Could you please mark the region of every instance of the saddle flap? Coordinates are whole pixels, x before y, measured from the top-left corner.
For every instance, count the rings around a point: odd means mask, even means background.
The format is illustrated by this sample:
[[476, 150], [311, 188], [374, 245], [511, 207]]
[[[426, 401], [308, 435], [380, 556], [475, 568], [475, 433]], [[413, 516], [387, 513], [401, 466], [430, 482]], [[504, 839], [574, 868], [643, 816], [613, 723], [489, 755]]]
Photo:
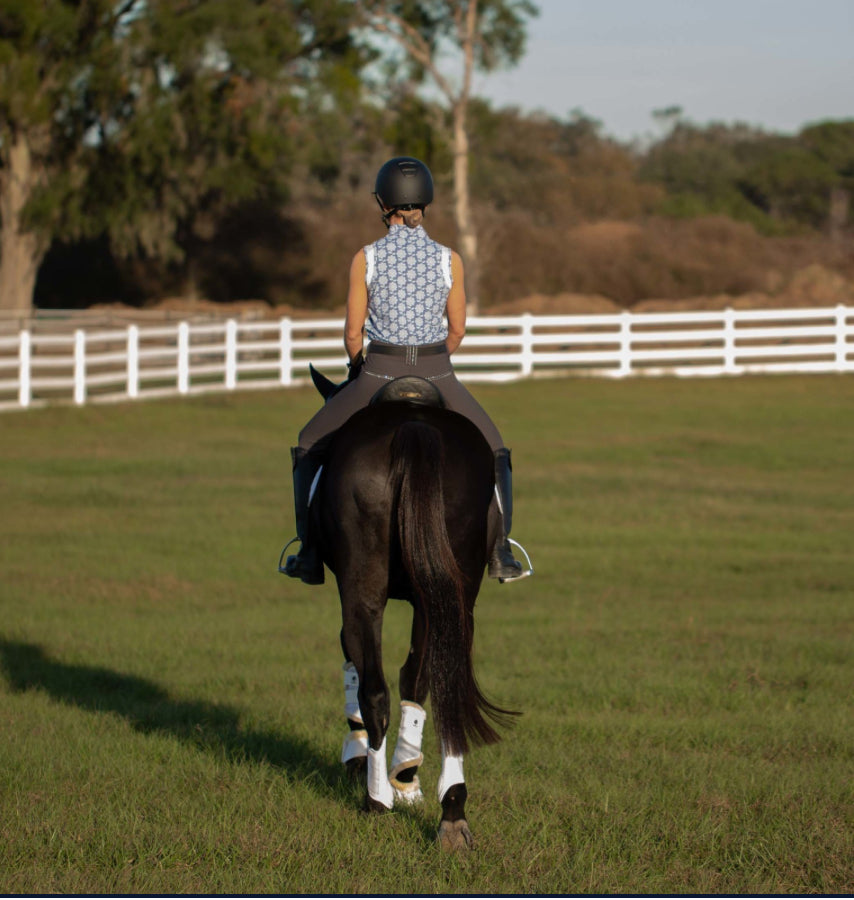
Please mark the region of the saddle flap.
[[394, 379], [378, 390], [371, 400], [371, 405], [389, 402], [403, 402], [417, 405], [444, 408], [445, 404], [440, 392], [434, 384], [425, 378], [407, 375]]

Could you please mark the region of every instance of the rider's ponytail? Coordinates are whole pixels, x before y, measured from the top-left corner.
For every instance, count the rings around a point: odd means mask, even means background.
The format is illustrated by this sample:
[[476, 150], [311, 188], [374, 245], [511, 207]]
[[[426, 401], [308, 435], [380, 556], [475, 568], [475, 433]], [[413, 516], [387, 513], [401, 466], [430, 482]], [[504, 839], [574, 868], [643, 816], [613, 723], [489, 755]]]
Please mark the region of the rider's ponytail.
[[403, 219], [405, 225], [409, 228], [415, 228], [420, 225], [424, 217], [424, 213], [422, 209], [417, 208], [410, 210], [398, 210], [397, 212]]

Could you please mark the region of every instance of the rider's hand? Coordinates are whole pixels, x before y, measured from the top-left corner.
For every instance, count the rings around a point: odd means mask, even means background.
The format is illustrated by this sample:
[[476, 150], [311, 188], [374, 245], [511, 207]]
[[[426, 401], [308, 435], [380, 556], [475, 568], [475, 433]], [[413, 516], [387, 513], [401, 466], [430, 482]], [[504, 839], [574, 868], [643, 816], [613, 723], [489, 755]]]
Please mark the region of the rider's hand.
[[364, 355], [360, 352], [355, 359], [348, 362], [348, 372], [347, 381], [349, 382], [355, 380], [360, 373], [364, 363]]

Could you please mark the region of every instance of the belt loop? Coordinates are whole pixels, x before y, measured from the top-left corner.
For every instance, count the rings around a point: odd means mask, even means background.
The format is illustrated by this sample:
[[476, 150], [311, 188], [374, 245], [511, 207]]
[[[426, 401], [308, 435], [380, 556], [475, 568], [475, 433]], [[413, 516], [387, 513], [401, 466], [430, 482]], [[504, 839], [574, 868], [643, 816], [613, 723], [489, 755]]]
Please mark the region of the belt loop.
[[414, 366], [417, 364], [418, 354], [418, 347], [414, 345], [407, 347], [406, 356], [406, 364], [410, 366]]

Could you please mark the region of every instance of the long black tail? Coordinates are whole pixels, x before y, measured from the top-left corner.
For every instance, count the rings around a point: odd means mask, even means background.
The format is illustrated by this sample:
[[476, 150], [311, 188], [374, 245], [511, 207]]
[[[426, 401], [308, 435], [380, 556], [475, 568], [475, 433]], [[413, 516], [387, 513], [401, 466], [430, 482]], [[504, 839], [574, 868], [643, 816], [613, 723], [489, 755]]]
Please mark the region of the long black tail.
[[473, 627], [473, 598], [467, 604], [467, 583], [454, 555], [446, 528], [442, 477], [444, 448], [440, 432], [434, 427], [421, 422], [407, 422], [398, 429], [391, 446], [391, 481], [396, 487], [398, 526], [403, 565], [427, 619], [427, 657], [433, 714], [439, 738], [452, 754], [467, 753], [470, 739], [476, 744], [495, 743], [501, 738], [488, 720], [500, 725], [508, 724], [514, 713], [494, 705], [482, 694], [475, 680], [472, 662]]

